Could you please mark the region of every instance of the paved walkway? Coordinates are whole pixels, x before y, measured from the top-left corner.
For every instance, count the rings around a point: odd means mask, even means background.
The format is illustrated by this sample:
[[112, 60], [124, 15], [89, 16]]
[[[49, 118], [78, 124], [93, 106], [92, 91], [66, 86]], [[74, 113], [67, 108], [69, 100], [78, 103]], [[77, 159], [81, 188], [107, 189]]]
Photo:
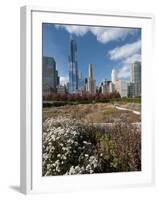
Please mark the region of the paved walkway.
[[117, 106], [115, 106], [116, 109], [121, 110], [129, 111], [137, 115], [141, 115], [141, 112], [129, 109]]

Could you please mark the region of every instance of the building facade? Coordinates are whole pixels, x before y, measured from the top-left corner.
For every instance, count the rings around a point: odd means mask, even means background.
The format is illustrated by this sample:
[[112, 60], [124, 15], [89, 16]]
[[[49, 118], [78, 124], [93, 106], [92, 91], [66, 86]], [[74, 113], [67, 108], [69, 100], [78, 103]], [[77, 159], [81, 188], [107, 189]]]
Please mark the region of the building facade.
[[128, 97], [133, 97], [135, 92], [134, 91], [134, 87], [135, 89], [134, 84], [135, 83], [129, 82], [128, 85]]
[[96, 92], [96, 81], [94, 80], [93, 73], [93, 64], [89, 64], [88, 67], [88, 72], [87, 87], [87, 92], [89, 92], [91, 94], [95, 94]]
[[130, 92], [129, 93], [133, 96], [141, 96], [141, 62], [137, 61], [133, 63], [131, 67], [131, 80], [130, 80], [132, 84], [130, 84], [129, 88]]
[[63, 85], [59, 85], [57, 88], [57, 93], [62, 94], [66, 94], [66, 90], [67, 91], [65, 84], [63, 87]]
[[115, 87], [115, 89], [118, 93], [119, 91], [120, 96], [123, 97], [127, 97], [128, 95], [128, 82], [124, 80], [118, 80], [114, 83]]
[[53, 57], [47, 57], [43, 56], [42, 69], [42, 73], [43, 85], [42, 83], [43, 89], [43, 96], [45, 96], [57, 91], [57, 87], [59, 84], [59, 80], [58, 71], [56, 69], [56, 63]]
[[111, 93], [113, 88], [112, 87], [112, 83], [113, 82], [109, 81], [106, 80], [102, 82], [101, 86], [101, 90], [102, 94], [107, 94]]
[[111, 93], [115, 92], [115, 88], [113, 83], [111, 81], [109, 84], [109, 89], [110, 93]]
[[74, 41], [71, 37], [70, 39], [69, 46], [69, 55], [68, 59], [69, 61], [69, 93], [76, 93], [78, 90], [78, 72], [77, 57], [77, 46], [75, 40]]
[[79, 92], [84, 91], [84, 86], [85, 84], [84, 80], [82, 76], [82, 72], [78, 70], [78, 88]]

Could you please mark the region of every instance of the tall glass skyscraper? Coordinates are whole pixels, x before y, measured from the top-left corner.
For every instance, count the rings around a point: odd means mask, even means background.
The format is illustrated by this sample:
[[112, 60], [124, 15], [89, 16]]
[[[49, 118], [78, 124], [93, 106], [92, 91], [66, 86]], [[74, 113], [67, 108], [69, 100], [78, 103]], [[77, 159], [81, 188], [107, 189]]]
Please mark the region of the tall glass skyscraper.
[[69, 46], [69, 59], [68, 57], [69, 61], [69, 93], [76, 93], [78, 89], [78, 72], [77, 57], [77, 46], [75, 40], [74, 41], [71, 37], [70, 39]]

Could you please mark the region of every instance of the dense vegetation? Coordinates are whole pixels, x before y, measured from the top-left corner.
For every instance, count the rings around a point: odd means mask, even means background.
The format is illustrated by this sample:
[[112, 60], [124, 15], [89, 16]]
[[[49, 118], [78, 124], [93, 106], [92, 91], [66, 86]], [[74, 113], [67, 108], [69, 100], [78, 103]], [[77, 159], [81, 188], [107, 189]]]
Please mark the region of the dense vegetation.
[[99, 101], [97, 100], [101, 101], [108, 100], [114, 98], [120, 98], [120, 94], [118, 92], [114, 92], [114, 93], [105, 94], [105, 95], [101, 93], [92, 94], [86, 93], [78, 94], [80, 93], [75, 94], [55, 93], [50, 94], [46, 96], [43, 96], [43, 100], [46, 101], [93, 101], [91, 100]]
[[43, 166], [43, 176], [61, 175], [68, 174], [76, 174], [118, 172], [137, 171], [141, 170], [141, 132], [139, 128], [131, 124], [126, 122], [119, 121], [106, 131], [105, 129], [97, 127], [92, 124], [86, 124], [79, 122], [81, 121], [67, 119], [67, 118], [62, 117], [57, 119], [51, 118], [44, 121], [43, 126], [43, 158], [42, 162]]

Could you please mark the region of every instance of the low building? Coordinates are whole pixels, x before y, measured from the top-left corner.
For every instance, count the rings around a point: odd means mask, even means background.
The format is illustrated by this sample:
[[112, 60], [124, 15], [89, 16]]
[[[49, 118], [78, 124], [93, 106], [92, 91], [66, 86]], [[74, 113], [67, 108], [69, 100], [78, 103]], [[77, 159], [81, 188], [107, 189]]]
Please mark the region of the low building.
[[127, 97], [128, 95], [128, 82], [124, 80], [119, 80], [114, 83], [115, 87], [115, 89], [118, 93], [119, 91], [119, 93], [121, 97]]
[[106, 94], [113, 93], [115, 91], [114, 84], [113, 85], [112, 81], [108, 81], [106, 80], [102, 82], [101, 85], [101, 92], [102, 94]]
[[101, 85], [101, 90], [102, 94], [106, 94], [110, 93], [110, 85], [111, 81], [108, 81], [106, 80], [102, 82]]
[[65, 94], [66, 92], [66, 86], [59, 85], [57, 88], [57, 93], [61, 94]]

